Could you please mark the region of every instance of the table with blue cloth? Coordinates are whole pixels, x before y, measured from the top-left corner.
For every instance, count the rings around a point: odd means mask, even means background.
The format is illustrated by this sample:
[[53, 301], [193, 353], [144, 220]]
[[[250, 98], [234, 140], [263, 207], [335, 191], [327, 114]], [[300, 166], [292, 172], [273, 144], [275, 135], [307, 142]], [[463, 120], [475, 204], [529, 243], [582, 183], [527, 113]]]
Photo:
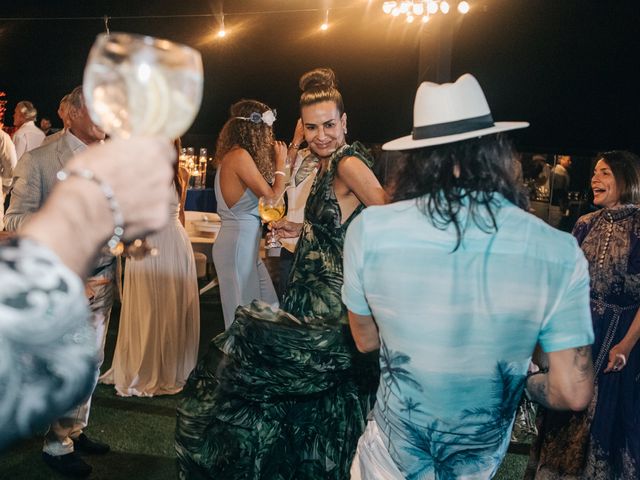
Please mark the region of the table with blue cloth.
[[189, 188], [187, 191], [184, 209], [190, 211], [216, 212], [217, 206], [214, 190], [213, 188]]

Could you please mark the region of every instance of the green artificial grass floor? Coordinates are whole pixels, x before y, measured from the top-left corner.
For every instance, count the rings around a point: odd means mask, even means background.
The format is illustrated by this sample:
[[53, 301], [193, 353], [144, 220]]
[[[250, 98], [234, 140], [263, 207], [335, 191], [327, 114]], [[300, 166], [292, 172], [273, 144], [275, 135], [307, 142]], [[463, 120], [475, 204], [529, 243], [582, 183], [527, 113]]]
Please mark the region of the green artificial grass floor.
[[[175, 409], [182, 395], [141, 398], [134, 397], [126, 398], [116, 396], [113, 386], [98, 385], [93, 396], [91, 412], [87, 434], [91, 437], [110, 444], [112, 452], [101, 456], [83, 456], [93, 468], [92, 480], [118, 480], [122, 479], [149, 480], [177, 479], [173, 443], [175, 420]], [[41, 460], [42, 435], [14, 444], [11, 449], [0, 454], [0, 480], [56, 480], [65, 478], [48, 468]], [[200, 355], [205, 352], [210, 339], [224, 329], [218, 289], [214, 288], [201, 297], [201, 330]], [[514, 480], [522, 478], [528, 456], [521, 454], [508, 454], [495, 479]], [[110, 366], [116, 341], [119, 311], [116, 305], [109, 327], [103, 372]]]

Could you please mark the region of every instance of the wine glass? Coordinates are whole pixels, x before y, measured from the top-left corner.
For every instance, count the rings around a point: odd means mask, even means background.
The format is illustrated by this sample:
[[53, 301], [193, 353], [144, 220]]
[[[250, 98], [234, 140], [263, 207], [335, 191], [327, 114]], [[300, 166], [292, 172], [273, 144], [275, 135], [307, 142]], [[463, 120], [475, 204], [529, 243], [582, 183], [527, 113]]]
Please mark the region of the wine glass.
[[[285, 202], [282, 194], [278, 196], [263, 196], [259, 198], [258, 205], [258, 209], [260, 217], [264, 223], [270, 223], [281, 219], [285, 213]], [[268, 235], [267, 242], [265, 245], [266, 250], [281, 248], [283, 246], [274, 235]]]
[[199, 52], [187, 46], [147, 36], [125, 33], [99, 34], [90, 52], [84, 73], [83, 90], [89, 112], [93, 121], [111, 136], [125, 138], [135, 135], [160, 135], [171, 141], [179, 137], [189, 128], [200, 107], [203, 88], [203, 70], [201, 56]]
[[[199, 52], [187, 46], [147, 36], [125, 33], [99, 34], [91, 49], [84, 72], [83, 91], [89, 113], [94, 123], [112, 137], [128, 138], [134, 135], [161, 136], [171, 141], [181, 136], [191, 125], [201, 105], [203, 86], [203, 70], [201, 56]], [[146, 242], [134, 242], [146, 249], [152, 250]]]

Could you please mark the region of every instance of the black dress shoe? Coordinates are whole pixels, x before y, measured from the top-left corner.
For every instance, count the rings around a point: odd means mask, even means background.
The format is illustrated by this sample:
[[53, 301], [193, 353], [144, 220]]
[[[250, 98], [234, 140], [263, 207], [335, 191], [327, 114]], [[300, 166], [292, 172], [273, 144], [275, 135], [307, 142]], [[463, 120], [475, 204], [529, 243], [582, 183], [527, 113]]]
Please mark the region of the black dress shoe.
[[109, 445], [89, 439], [83, 432], [77, 439], [73, 439], [74, 446], [74, 450], [89, 454], [105, 454], [110, 451]]
[[42, 455], [43, 461], [51, 468], [64, 476], [78, 478], [83, 478], [89, 476], [92, 470], [91, 466], [82, 460], [80, 456], [74, 452], [65, 455], [55, 456], [43, 452]]

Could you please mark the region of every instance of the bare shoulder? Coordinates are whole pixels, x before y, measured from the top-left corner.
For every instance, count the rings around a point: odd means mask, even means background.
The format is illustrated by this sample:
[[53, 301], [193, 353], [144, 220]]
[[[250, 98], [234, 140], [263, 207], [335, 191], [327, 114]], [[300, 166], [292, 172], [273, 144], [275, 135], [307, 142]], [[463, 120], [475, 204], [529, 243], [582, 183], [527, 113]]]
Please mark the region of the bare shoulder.
[[225, 154], [220, 161], [220, 165], [224, 167], [228, 170], [239, 172], [255, 164], [249, 152], [243, 148], [239, 147], [234, 147]]
[[251, 156], [247, 150], [241, 147], [234, 147], [225, 154], [222, 160], [223, 162], [236, 161], [241, 161], [252, 160]]
[[387, 203], [387, 197], [385, 192], [375, 175], [368, 165], [361, 159], [356, 156], [347, 156], [340, 161], [337, 168], [336, 188], [336, 193], [342, 188], [346, 189], [346, 193], [354, 193], [358, 200], [366, 206], [379, 205]]
[[338, 174], [343, 177], [345, 176], [362, 175], [366, 171], [371, 171], [369, 167], [359, 158], [356, 156], [346, 156], [339, 161], [337, 166]]

